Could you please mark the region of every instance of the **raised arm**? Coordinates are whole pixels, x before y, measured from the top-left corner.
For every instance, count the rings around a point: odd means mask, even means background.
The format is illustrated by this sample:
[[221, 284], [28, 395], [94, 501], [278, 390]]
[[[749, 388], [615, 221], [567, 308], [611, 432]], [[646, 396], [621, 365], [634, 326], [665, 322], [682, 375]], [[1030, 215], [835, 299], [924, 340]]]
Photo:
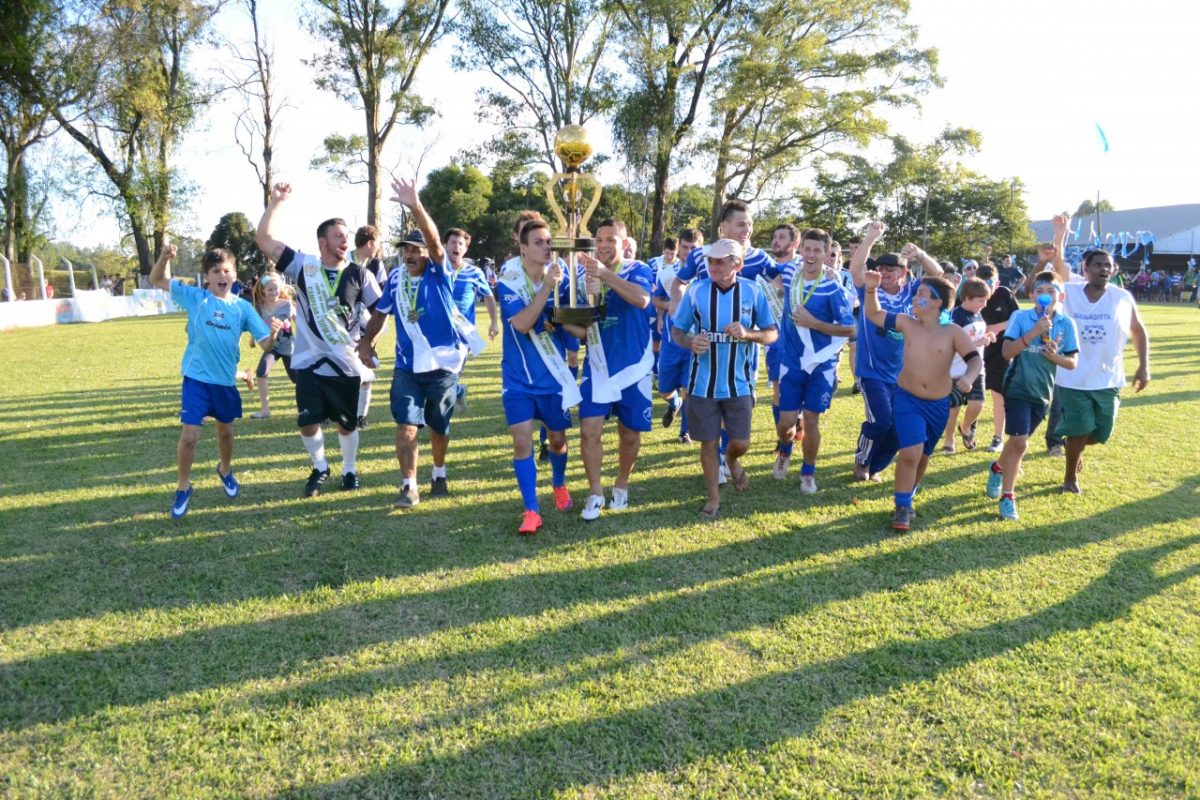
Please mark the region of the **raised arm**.
[[[1069, 268], [1064, 258], [1069, 219], [1068, 215], [1064, 213], [1053, 217], [1052, 222], [1054, 229], [1054, 235], [1052, 245], [1054, 249], [1050, 261], [1056, 274], [1064, 286], [1069, 282], [1070, 276]], [[1026, 289], [1027, 295], [1029, 290], [1028, 284]], [[1039, 262], [1042, 255], [1039, 251]]]
[[258, 225], [255, 237], [257, 245], [264, 255], [273, 263], [278, 262], [282, 255], [286, 245], [274, 236], [275, 218], [278, 207], [288, 199], [292, 191], [290, 183], [276, 183], [272, 189], [269, 200]]
[[856, 250], [850, 262], [850, 270], [853, 282], [856, 288], [863, 287], [865, 283], [864, 276], [867, 271], [866, 264], [873, 247], [882, 237], [886, 229], [886, 225], [881, 221], [876, 220], [869, 223], [860, 246]]
[[918, 246], [911, 242], [905, 244], [899, 254], [907, 260], [911, 269], [914, 260], [922, 265], [922, 275], [933, 278], [941, 277], [945, 272], [939, 263]]
[[547, 301], [550, 297], [552, 290], [557, 291], [557, 287], [562, 278], [562, 268], [560, 263], [556, 260], [546, 267], [545, 275], [541, 286], [533, 296], [530, 303], [517, 313], [510, 317], [510, 323], [513, 329], [522, 334], [528, 334], [538, 322]]
[[421, 204], [415, 181], [405, 178], [395, 178], [392, 183], [394, 195], [391, 199], [406, 206], [410, 211], [425, 240], [429, 258], [436, 263], [440, 263], [444, 260], [445, 252], [435, 223]]
[[167, 243], [163, 245], [161, 252], [148, 277], [149, 282], [152, 286], [166, 291], [170, 291], [171, 274], [170, 269], [170, 262], [175, 256], [177, 252], [176, 245]]

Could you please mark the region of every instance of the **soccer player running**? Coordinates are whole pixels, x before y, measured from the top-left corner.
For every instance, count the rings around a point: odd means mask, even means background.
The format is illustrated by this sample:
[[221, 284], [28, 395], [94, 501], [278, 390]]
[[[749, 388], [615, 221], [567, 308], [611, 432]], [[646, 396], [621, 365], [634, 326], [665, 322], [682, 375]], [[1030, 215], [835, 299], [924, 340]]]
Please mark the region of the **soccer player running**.
[[757, 346], [771, 344], [779, 337], [765, 294], [755, 281], [738, 276], [744, 260], [740, 242], [722, 238], [707, 248], [707, 278], [700, 279], [684, 293], [674, 314], [672, 335], [676, 343], [693, 353], [688, 386], [688, 416], [693, 438], [701, 442], [701, 461], [708, 498], [699, 513], [710, 520], [716, 517], [720, 507], [718, 442], [722, 428], [729, 434], [726, 461], [735, 489], [745, 491], [749, 485], [748, 475], [738, 460], [749, 448], [753, 404], [753, 351]]
[[703, 234], [695, 228], [686, 228], [679, 232], [676, 251], [677, 259], [675, 263], [662, 265], [656, 274], [652, 296], [662, 335], [662, 342], [658, 358], [658, 390], [667, 403], [667, 409], [662, 418], [662, 426], [667, 429], [671, 426], [677, 414], [681, 415], [679, 440], [681, 444], [691, 444], [686, 413], [680, 414], [685, 405], [686, 377], [692, 354], [675, 343], [671, 335], [672, 326], [670, 293], [678, 267], [682, 265], [693, 250], [703, 246]]
[[[895, 509], [892, 526], [896, 531], [910, 530], [913, 513], [913, 497], [924, 476], [930, 455], [941, 438], [947, 418], [952, 387], [968, 393], [982, 369], [982, 361], [968, 332], [945, 319], [954, 302], [954, 287], [942, 277], [923, 277], [913, 295], [913, 315], [885, 311], [877, 295], [883, 276], [878, 271], [864, 272], [863, 314], [873, 325], [888, 330], [896, 330], [904, 335], [903, 361], [893, 398], [892, 412], [899, 450], [895, 475]], [[953, 382], [949, 374], [954, 355], [960, 356], [967, 365], [966, 372]]]
[[[471, 242], [471, 235], [461, 228], [450, 228], [443, 234], [445, 249], [453, 277], [453, 300], [461, 315], [474, 326], [476, 322], [476, 310], [479, 298], [483, 297], [489, 317], [488, 339], [493, 341], [499, 332], [498, 309], [492, 288], [483, 271], [479, 267], [464, 259]], [[467, 389], [460, 373], [456, 393], [456, 411], [465, 412]]]
[[618, 416], [619, 464], [610, 506], [614, 511], [628, 508], [628, 484], [640, 450], [641, 434], [652, 429], [652, 384], [653, 352], [646, 316], [652, 280], [648, 266], [640, 261], [623, 261], [619, 247], [626, 234], [625, 222], [608, 218], [596, 228], [596, 257], [584, 256], [589, 292], [606, 310], [605, 317], [576, 332], [587, 340], [587, 354], [580, 386], [582, 398], [579, 407], [581, 434], [581, 452], [590, 493], [580, 516], [586, 521], [597, 520], [606, 504], [601, 483], [603, 455], [603, 428], [605, 420], [614, 413]]
[[[1055, 388], [1062, 405], [1062, 417], [1056, 432], [1066, 437], [1066, 466], [1061, 492], [1081, 494], [1078, 476], [1086, 446], [1106, 443], [1111, 435], [1120, 403], [1120, 389], [1125, 385], [1124, 350], [1131, 337], [1139, 363], [1132, 382], [1136, 394], [1150, 383], [1149, 337], [1131, 293], [1109, 283], [1117, 268], [1111, 255], [1103, 250], [1090, 250], [1083, 255], [1083, 276], [1072, 274], [1060, 255], [1053, 260], [1054, 271], [1065, 287], [1064, 311], [1075, 322], [1079, 338], [1079, 352], [1074, 370], [1055, 372]], [[1061, 255], [1069, 219], [1065, 214], [1054, 217], [1055, 242]]]
[[[865, 407], [865, 419], [862, 425], [853, 469], [856, 480], [872, 480], [892, 462], [899, 448], [893, 422], [893, 402], [904, 353], [904, 337], [901, 332], [874, 324], [866, 316], [864, 303], [866, 266], [872, 249], [886, 231], [886, 224], [874, 220], [868, 226], [862, 241], [855, 249], [850, 262], [850, 273], [859, 298], [859, 311], [856, 316], [857, 340], [857, 371]], [[914, 297], [921, 284], [907, 281], [909, 262], [918, 261], [927, 277], [942, 277], [943, 268], [915, 244], [906, 243], [900, 253], [883, 253], [874, 264], [881, 276], [877, 297], [884, 312], [900, 315], [912, 313]]]
[[817, 490], [815, 473], [821, 438], [819, 417], [829, 409], [837, 381], [837, 368], [841, 350], [854, 330], [854, 318], [851, 300], [840, 281], [828, 274], [825, 259], [830, 241], [828, 232], [814, 228], [806, 230], [801, 238], [802, 267], [784, 278], [784, 303], [779, 374], [779, 415], [777, 431], [780, 443], [775, 469], [776, 478], [786, 479], [791, 458], [797, 419], [803, 411], [802, 463], [800, 489], [803, 494], [814, 494]]
[[525, 506], [518, 534], [533, 535], [543, 524], [537, 494], [537, 467], [533, 455], [533, 421], [538, 420], [548, 429], [548, 450], [556, 508], [563, 512], [572, 507], [572, 501], [566, 483], [567, 444], [564, 431], [572, 425], [570, 408], [580, 403], [581, 395], [566, 361], [566, 350], [561, 337], [552, 335], [553, 294], [563, 278], [563, 267], [553, 255], [551, 229], [543, 220], [526, 221], [519, 232], [521, 262], [514, 267], [506, 266], [496, 286], [504, 329], [501, 367], [502, 402], [514, 449], [513, 468]]
[[394, 200], [408, 208], [419, 229], [407, 232], [401, 241], [403, 265], [391, 274], [383, 296], [376, 305], [358, 350], [364, 363], [376, 362], [375, 346], [389, 314], [396, 318], [396, 355], [390, 394], [391, 415], [397, 426], [395, 448], [401, 475], [401, 490], [393, 506], [398, 509], [411, 508], [420, 502], [417, 474], [419, 428], [429, 426], [433, 466], [430, 493], [436, 497], [448, 495], [445, 459], [448, 449], [458, 376], [469, 352], [480, 352], [484, 346], [473, 326], [465, 323], [452, 300], [452, 274], [434, 222], [420, 202], [414, 180], [398, 179], [393, 181]]
[[249, 302], [232, 294], [231, 290], [236, 278], [236, 260], [228, 250], [218, 248], [207, 251], [202, 260], [206, 287], [190, 286], [171, 278], [170, 263], [177, 253], [176, 245], [165, 243], [148, 279], [152, 286], [170, 292], [171, 298], [187, 312], [187, 343], [182, 362], [181, 414], [182, 429], [177, 447], [178, 481], [171, 512], [172, 518], [181, 518], [187, 513], [193, 492], [190, 479], [203, 420], [207, 416], [214, 418], [217, 430], [219, 459], [216, 471], [227, 497], [239, 496], [240, 486], [232, 471], [234, 421], [242, 415], [241, 397], [236, 387], [237, 366], [240, 356], [239, 343], [242, 332], [249, 332], [264, 352], [270, 353], [283, 322], [273, 317], [268, 326]]
[[[790, 223], [781, 223], [773, 230], [771, 245], [772, 257], [775, 263], [769, 274], [774, 276], [773, 281], [765, 275], [759, 276], [757, 280], [767, 297], [769, 306], [778, 321], [784, 319], [784, 283], [799, 266], [797, 251], [800, 245], [800, 233], [796, 226]], [[779, 370], [782, 352], [782, 340], [766, 347], [765, 356], [768, 379], [772, 388], [772, 413], [775, 426], [779, 427]], [[793, 433], [786, 444], [781, 436], [776, 443], [777, 460], [773, 476], [779, 480], [786, 480], [792, 445], [798, 433], [793, 425]], [[786, 446], [787, 454], [786, 460], [782, 455]]]
[[356, 467], [359, 438], [357, 424], [361, 363], [356, 353], [354, 331], [359, 321], [353, 310], [359, 302], [371, 309], [382, 295], [376, 277], [348, 259], [351, 241], [345, 221], [337, 217], [324, 221], [317, 228], [318, 255], [312, 255], [293, 250], [275, 237], [274, 231], [277, 212], [293, 191], [289, 183], [276, 183], [256, 231], [256, 242], [261, 251], [296, 285], [297, 325], [292, 366], [296, 374], [297, 425], [313, 466], [303, 491], [304, 497], [318, 496], [330, 474], [321, 426], [327, 419], [336, 422], [342, 456], [342, 489], [355, 491], [360, 485]]

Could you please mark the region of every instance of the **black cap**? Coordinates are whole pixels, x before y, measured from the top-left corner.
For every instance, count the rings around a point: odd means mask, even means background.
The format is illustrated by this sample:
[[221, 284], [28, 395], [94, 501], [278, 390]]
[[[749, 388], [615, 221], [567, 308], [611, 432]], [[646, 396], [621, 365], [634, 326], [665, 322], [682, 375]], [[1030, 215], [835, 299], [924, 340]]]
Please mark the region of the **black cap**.
[[875, 267], [899, 267], [904, 265], [899, 254], [892, 252], [888, 252], [880, 255], [875, 261]]
[[412, 229], [403, 236], [399, 242], [400, 245], [412, 245], [417, 247], [426, 248], [426, 243], [423, 234], [419, 229]]

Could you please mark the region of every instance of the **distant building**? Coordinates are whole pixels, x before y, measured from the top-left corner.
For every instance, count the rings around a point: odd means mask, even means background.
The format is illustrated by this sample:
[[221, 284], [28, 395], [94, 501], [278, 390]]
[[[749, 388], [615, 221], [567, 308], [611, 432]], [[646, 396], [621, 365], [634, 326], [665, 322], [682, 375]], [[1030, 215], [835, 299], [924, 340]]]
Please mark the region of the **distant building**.
[[[1096, 215], [1071, 218], [1067, 249], [1078, 247], [1085, 250], [1093, 246], [1096, 236], [1100, 236], [1107, 249], [1115, 249], [1118, 260], [1125, 270], [1138, 269], [1145, 255], [1149, 252], [1151, 269], [1186, 270], [1188, 259], [1194, 256], [1200, 247], [1200, 203], [1102, 212], [1099, 217], [1098, 231]], [[1031, 222], [1030, 227], [1038, 241], [1052, 240], [1052, 224], [1050, 220]], [[1142, 232], [1153, 233], [1153, 242], [1147, 246], [1142, 246]]]

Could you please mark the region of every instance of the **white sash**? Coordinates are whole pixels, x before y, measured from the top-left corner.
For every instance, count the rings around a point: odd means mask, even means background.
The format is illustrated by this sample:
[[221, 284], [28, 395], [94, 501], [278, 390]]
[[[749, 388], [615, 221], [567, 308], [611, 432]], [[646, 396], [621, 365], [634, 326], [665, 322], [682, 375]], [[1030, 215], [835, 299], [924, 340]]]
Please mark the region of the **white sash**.
[[[653, 344], [648, 339], [646, 348], [639, 361], [626, 367], [615, 375], [610, 375], [602, 338], [599, 331], [600, 321], [596, 320], [587, 330], [587, 355], [591, 369], [592, 391], [592, 401], [599, 403], [612, 403], [620, 400], [623, 389], [639, 381], [653, 369]], [[624, 269], [619, 275], [626, 274]]]
[[[579, 388], [565, 361], [559, 354], [550, 335], [544, 329], [540, 330], [535, 326], [528, 334], [545, 366], [560, 387], [562, 398], [562, 409], [566, 411], [580, 403], [582, 398]], [[528, 306], [532, 305], [533, 299], [523, 265], [518, 259], [515, 270], [507, 269], [500, 280]], [[511, 261], [504, 266], [510, 266]]]
[[410, 320], [411, 309], [408, 292], [404, 290], [411, 278], [407, 272], [407, 268], [402, 266], [397, 272], [396, 285], [393, 296], [393, 305], [397, 312], [398, 322], [404, 329], [413, 345], [413, 357], [412, 372], [419, 373], [441, 370], [460, 372], [466, 360], [467, 348], [457, 341], [452, 345], [432, 346], [421, 329], [418, 321]]
[[[797, 324], [793, 321], [805, 349], [800, 358], [800, 366], [803, 371], [811, 374], [816, 367], [824, 364], [837, 355], [848, 340], [847, 337], [831, 337], [831, 342], [819, 351], [814, 351], [814, 347], [811, 332], [808, 327]], [[793, 311], [798, 305], [802, 306], [801, 299], [808, 300], [804, 296], [804, 280], [801, 272], [798, 268], [792, 277], [790, 297]], [[821, 283], [828, 279], [823, 271], [812, 290], [813, 294]]]
[[322, 338], [330, 345], [351, 346], [353, 342], [345, 327], [337, 317], [335, 311], [339, 300], [332, 293], [323, 267], [319, 261], [314, 260], [304, 264], [305, 289], [314, 322]]
[[784, 299], [783, 292], [776, 287], [768, 278], [761, 274], [756, 277], [756, 280], [764, 292], [770, 309], [776, 320], [782, 321], [784, 314]]

